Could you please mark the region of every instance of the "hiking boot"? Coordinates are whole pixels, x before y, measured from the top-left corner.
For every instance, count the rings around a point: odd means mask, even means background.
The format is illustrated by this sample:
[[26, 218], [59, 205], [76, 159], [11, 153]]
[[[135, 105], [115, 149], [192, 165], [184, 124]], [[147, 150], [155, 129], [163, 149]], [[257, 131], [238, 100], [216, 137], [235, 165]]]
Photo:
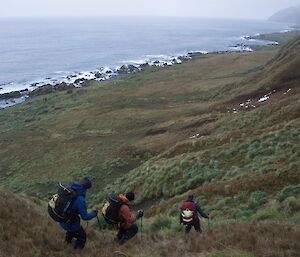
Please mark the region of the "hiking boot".
[[84, 248], [85, 244], [80, 243], [76, 242], [74, 245], [74, 249], [77, 250], [82, 250]]
[[118, 240], [118, 244], [121, 245], [123, 245], [127, 240], [123, 238], [120, 240]]
[[67, 244], [71, 244], [72, 243], [73, 235], [69, 232], [67, 232], [65, 238], [65, 243]]

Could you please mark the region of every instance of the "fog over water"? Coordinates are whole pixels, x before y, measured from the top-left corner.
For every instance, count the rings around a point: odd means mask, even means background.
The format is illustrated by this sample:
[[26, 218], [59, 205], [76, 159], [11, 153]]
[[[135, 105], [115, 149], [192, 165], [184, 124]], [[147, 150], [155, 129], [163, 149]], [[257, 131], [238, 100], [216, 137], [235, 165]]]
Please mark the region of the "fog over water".
[[2, 0], [1, 2], [0, 17], [17, 16], [108, 16], [188, 16], [207, 17], [230, 18], [261, 19], [266, 19], [274, 13], [280, 10], [291, 6], [300, 5], [300, 0], [253, 0], [249, 1], [233, 0], [142, 0], [114, 0], [114, 1], [100, 0], [12, 0], [6, 1]]

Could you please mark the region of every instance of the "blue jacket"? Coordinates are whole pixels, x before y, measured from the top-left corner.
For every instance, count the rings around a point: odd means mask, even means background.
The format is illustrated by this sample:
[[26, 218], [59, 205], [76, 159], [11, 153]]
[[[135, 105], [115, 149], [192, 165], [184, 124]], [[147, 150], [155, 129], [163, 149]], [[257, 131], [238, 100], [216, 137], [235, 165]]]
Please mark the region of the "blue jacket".
[[[81, 216], [82, 219], [87, 221], [92, 219], [96, 217], [97, 214], [94, 211], [90, 213], [87, 212], [86, 201], [85, 202], [86, 189], [82, 187], [82, 185], [75, 183], [71, 185], [71, 188], [76, 191], [79, 195], [71, 205], [70, 210], [74, 213]], [[60, 223], [60, 225], [65, 231], [74, 232], [78, 231], [80, 228], [80, 218], [78, 217], [74, 223]]]

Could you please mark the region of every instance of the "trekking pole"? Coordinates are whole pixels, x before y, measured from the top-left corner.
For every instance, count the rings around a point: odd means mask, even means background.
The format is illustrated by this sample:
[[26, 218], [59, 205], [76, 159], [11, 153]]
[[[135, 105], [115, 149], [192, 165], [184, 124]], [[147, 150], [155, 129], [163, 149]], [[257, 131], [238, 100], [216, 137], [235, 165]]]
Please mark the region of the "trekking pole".
[[143, 217], [141, 217], [141, 222], [140, 220], [141, 226], [140, 224], [141, 230], [140, 228], [141, 232], [140, 231], [141, 234], [141, 240], [142, 238], [142, 226], [143, 224], [142, 223]]
[[101, 231], [101, 226], [100, 221], [98, 215], [96, 216], [98, 223], [99, 228]]
[[211, 230], [210, 225], [210, 219], [208, 219], [208, 231], [210, 231]]
[[207, 213], [208, 220], [207, 218], [208, 224], [208, 231], [212, 230], [211, 229], [210, 224], [210, 213]]

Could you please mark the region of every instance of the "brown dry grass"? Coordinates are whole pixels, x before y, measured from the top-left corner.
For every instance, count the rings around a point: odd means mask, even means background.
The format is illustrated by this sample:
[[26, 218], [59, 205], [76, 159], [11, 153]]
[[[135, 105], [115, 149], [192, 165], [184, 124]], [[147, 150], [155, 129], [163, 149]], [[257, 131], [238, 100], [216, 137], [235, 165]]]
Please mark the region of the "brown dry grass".
[[120, 247], [113, 243], [113, 236], [112, 232], [103, 231], [99, 232], [90, 227], [87, 228], [88, 236], [88, 242], [84, 251], [80, 252], [76, 252], [72, 248], [65, 245], [63, 241], [64, 235], [57, 225], [49, 219], [41, 208], [23, 196], [18, 196], [0, 189], [0, 257], [40, 257], [53, 256], [57, 257], [72, 256], [106, 257], [111, 256], [121, 256], [114, 253], [118, 250], [126, 255], [122, 256], [168, 256], [172, 257], [193, 256], [207, 256], [211, 253], [219, 251], [224, 252], [230, 252], [234, 257], [238, 257], [240, 250], [251, 253], [255, 256], [266, 257], [297, 257], [300, 251], [300, 226], [295, 224], [285, 223], [266, 222], [262, 223], [255, 222], [251, 223], [239, 223], [228, 225], [223, 225], [206, 232], [201, 235], [191, 233], [188, 237], [184, 237], [182, 233], [175, 234], [171, 237], [162, 235], [148, 234], [139, 235], [123, 246]]

